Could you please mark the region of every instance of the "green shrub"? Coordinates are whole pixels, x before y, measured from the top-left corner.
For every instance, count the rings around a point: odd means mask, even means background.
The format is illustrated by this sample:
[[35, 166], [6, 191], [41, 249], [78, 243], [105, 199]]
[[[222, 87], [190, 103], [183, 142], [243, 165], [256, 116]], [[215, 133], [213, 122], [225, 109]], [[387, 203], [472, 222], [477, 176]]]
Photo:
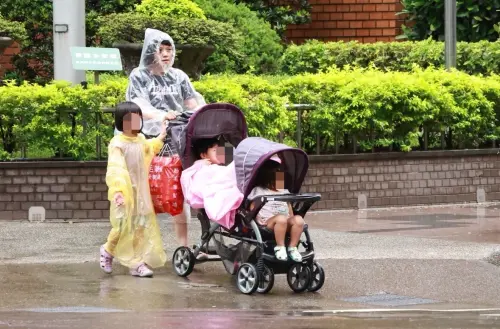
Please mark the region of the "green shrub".
[[[106, 157], [106, 146], [113, 134], [112, 115], [101, 113], [100, 108], [115, 105], [124, 100], [125, 90], [128, 82], [127, 78], [115, 75], [104, 75], [99, 85], [89, 84], [88, 90], [78, 86], [72, 87], [65, 83], [52, 83], [44, 87], [26, 83], [20, 86], [10, 84], [0, 88], [0, 145], [4, 146], [0, 154], [0, 160], [18, 157], [21, 147], [26, 147], [28, 157], [35, 157], [42, 149], [50, 156], [56, 156], [59, 150], [63, 150], [65, 156], [81, 160], [95, 159], [95, 144], [97, 133], [103, 137], [102, 150]], [[196, 87], [204, 96], [208, 103], [218, 101], [233, 103], [242, 109], [250, 126], [250, 134], [262, 136], [276, 140], [280, 130], [293, 129], [293, 116], [285, 110], [286, 99], [278, 94], [277, 88], [263, 78], [248, 76], [213, 76], [194, 83]], [[76, 131], [72, 131], [71, 113], [76, 112]], [[96, 115], [100, 115], [103, 123], [96, 127]], [[9, 130], [10, 134], [1, 134]], [[84, 122], [88, 128], [83, 129]]]
[[[415, 65], [424, 68], [433, 67], [440, 68], [444, 67], [444, 43], [428, 40], [417, 42], [401, 42], [364, 44], [356, 42], [333, 42], [325, 43], [314, 40], [301, 45], [292, 45], [287, 48], [282, 58], [281, 68], [282, 72], [288, 74], [311, 73], [324, 72], [333, 67], [343, 68], [346, 66], [367, 68], [372, 66], [385, 71], [403, 71], [410, 72]], [[483, 41], [475, 43], [460, 42], [457, 46], [457, 68], [471, 74], [485, 74], [500, 73], [500, 41], [494, 42]]]
[[[476, 42], [483, 40], [495, 41], [499, 39], [500, 33], [500, 1], [496, 0], [482, 0], [478, 1], [464, 0], [457, 0], [457, 40], [462, 41]], [[404, 10], [401, 12], [408, 15], [407, 20], [412, 22], [411, 27], [403, 27], [404, 35], [410, 39], [415, 40], [422, 40], [430, 37], [436, 40], [444, 40], [445, 21], [443, 20], [445, 8], [443, 0], [402, 0]]]
[[[285, 132], [285, 143], [295, 146], [296, 113], [284, 109], [287, 103], [315, 104], [317, 109], [304, 112], [301, 137], [305, 150], [311, 153], [316, 150], [316, 135], [320, 136], [320, 149], [323, 154], [335, 152], [337, 145], [341, 153], [351, 153], [355, 146], [358, 151], [409, 151], [423, 148], [424, 131], [428, 136], [429, 149], [441, 148], [441, 135], [445, 136], [446, 148], [471, 148], [492, 147], [492, 141], [500, 141], [500, 76], [492, 75], [487, 77], [471, 76], [461, 72], [430, 69], [416, 69], [411, 72], [386, 72], [370, 69], [334, 70], [327, 73], [290, 76], [216, 75], [204, 77], [193, 84], [207, 101], [232, 103], [240, 107], [245, 114], [251, 135], [276, 140], [280, 131]], [[127, 83], [126, 77], [105, 74], [100, 85], [89, 84], [88, 89], [69, 86], [65, 83], [53, 83], [44, 87], [27, 84], [0, 87], [0, 141], [3, 145], [2, 158], [15, 157], [22, 145], [28, 148], [28, 156], [33, 156], [37, 150], [46, 150], [54, 156], [60, 148], [67, 155], [77, 159], [91, 159], [95, 157], [95, 138], [98, 133], [103, 137], [103, 151], [113, 132], [111, 115], [101, 113], [100, 108], [114, 105], [123, 100]], [[76, 128], [73, 132], [68, 112], [76, 112]], [[95, 126], [97, 114], [102, 114], [102, 125]]]
[[429, 147], [439, 147], [441, 133], [446, 132], [449, 127], [452, 133], [450, 139], [453, 148], [475, 148], [488, 145], [489, 141], [500, 138], [495, 126], [498, 124], [500, 83], [497, 76], [486, 78], [472, 76], [462, 73], [431, 70], [408, 72], [384, 72], [369, 70], [354, 69], [354, 70], [333, 70], [329, 73], [313, 75], [307, 74], [282, 80], [282, 94], [287, 95], [292, 103], [309, 103], [318, 105], [318, 110], [307, 112], [304, 136], [305, 146], [311, 152], [317, 143], [315, 137], [318, 132], [322, 137], [322, 152], [333, 152], [336, 140], [343, 152], [350, 152], [353, 146], [349, 143], [350, 137], [355, 137], [361, 150], [365, 151], [373, 149], [392, 149], [407, 151], [421, 147], [423, 129], [425, 128], [430, 137]]
[[27, 40], [27, 33], [23, 23], [13, 21], [9, 21], [5, 19], [0, 15], [0, 37], [8, 37], [18, 42], [23, 43]]
[[285, 37], [285, 33], [289, 24], [304, 24], [310, 22], [311, 10], [311, 5], [309, 0], [289, 0], [285, 2], [274, 0], [236, 0], [235, 3], [244, 3], [254, 11], [258, 12], [260, 17], [271, 23], [271, 25], [279, 34], [283, 38]]
[[[1, 88], [0, 95], [0, 105], [1, 129], [4, 134], [1, 139], [5, 150], [12, 155], [15, 150], [23, 146], [32, 150], [42, 149], [47, 150], [53, 155], [57, 154], [59, 149], [63, 151], [63, 155], [84, 160], [95, 157], [95, 145], [97, 133], [104, 136], [104, 144], [108, 142], [113, 130], [110, 125], [110, 117], [103, 117], [105, 124], [96, 127], [96, 115], [100, 114], [100, 108], [107, 104], [116, 104], [119, 99], [123, 98], [125, 82], [124, 78], [122, 82], [110, 81], [97, 86], [92, 86], [88, 89], [84, 89], [80, 86], [72, 87], [65, 82], [57, 82], [49, 84], [43, 87], [38, 85], [25, 83], [18, 87], [11, 83]], [[71, 119], [75, 115], [76, 127], [73, 131]], [[88, 128], [83, 129], [85, 122]], [[10, 130], [10, 134], [4, 133]]]
[[236, 28], [238, 29], [243, 37], [243, 43], [232, 45], [232, 50], [240, 53], [243, 57], [243, 62], [234, 61], [226, 66], [219, 65], [219, 57], [224, 55], [215, 54], [207, 64], [206, 71], [214, 73], [232, 72], [243, 73], [249, 72], [260, 73], [272, 73], [276, 71], [278, 67], [278, 61], [283, 51], [283, 47], [279, 36], [271, 27], [269, 23], [258, 17], [258, 15], [243, 4], [235, 4], [230, 0], [194, 0], [203, 10], [206, 16], [211, 19], [232, 24]]
[[165, 17], [178, 19], [182, 18], [201, 19], [206, 19], [202, 9], [197, 6], [193, 1], [189, 0], [142, 0], [142, 2], [136, 6], [136, 12], [155, 18], [165, 18]]
[[294, 116], [284, 108], [287, 101], [286, 95], [279, 95], [279, 89], [263, 77], [248, 75], [232, 76], [222, 75], [220, 76], [212, 76], [204, 78], [200, 81], [194, 83], [195, 88], [203, 95], [207, 103], [221, 102], [234, 104], [244, 111], [249, 129], [249, 134], [253, 136], [261, 136], [275, 141], [280, 131], [287, 131], [294, 128]]
[[104, 46], [112, 46], [113, 43], [118, 42], [143, 43], [145, 28], [152, 28], [167, 32], [173, 39], [176, 44], [209, 45], [215, 46], [216, 50], [209, 60], [216, 63], [222, 67], [234, 66], [234, 68], [242, 65], [243, 57], [238, 51], [242, 46], [242, 38], [240, 33], [230, 24], [207, 19], [186, 19], [156, 18], [150, 17], [137, 13], [124, 13], [122, 14], [112, 14], [99, 19], [100, 28], [98, 33]]

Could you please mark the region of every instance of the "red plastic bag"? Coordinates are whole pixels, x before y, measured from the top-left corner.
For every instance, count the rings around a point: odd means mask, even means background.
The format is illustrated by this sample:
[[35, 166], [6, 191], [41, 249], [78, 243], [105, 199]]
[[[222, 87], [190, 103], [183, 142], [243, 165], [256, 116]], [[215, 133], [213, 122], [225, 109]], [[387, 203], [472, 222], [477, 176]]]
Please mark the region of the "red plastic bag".
[[173, 216], [180, 214], [183, 210], [184, 197], [183, 194], [180, 180], [182, 171], [182, 164], [178, 155], [174, 155], [170, 157], [155, 156], [151, 164], [149, 175], [150, 190], [154, 208], [156, 213], [167, 213]]

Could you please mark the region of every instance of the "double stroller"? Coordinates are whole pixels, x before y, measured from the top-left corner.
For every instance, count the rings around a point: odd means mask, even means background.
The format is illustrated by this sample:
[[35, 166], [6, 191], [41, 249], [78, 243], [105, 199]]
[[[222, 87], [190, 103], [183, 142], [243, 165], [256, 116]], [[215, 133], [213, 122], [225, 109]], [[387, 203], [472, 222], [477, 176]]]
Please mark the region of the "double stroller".
[[[197, 139], [206, 138], [222, 138], [234, 147], [234, 162], [238, 187], [245, 197], [236, 212], [235, 224], [229, 229], [210, 221], [203, 209], [199, 210], [198, 216], [202, 229], [201, 242], [192, 248], [180, 247], [175, 250], [172, 260], [173, 269], [180, 277], [188, 277], [197, 263], [208, 261], [222, 261], [228, 273], [236, 276], [237, 287], [243, 294], [268, 293], [273, 287], [275, 274], [286, 274], [289, 287], [295, 292], [318, 291], [323, 286], [325, 278], [324, 270], [315, 259], [314, 247], [306, 223], [299, 244], [299, 250], [302, 256], [302, 262], [284, 261], [276, 259], [273, 249], [276, 245], [274, 232], [258, 225], [254, 219], [264, 204], [269, 201], [283, 201], [291, 204], [295, 215], [304, 216], [311, 206], [322, 197], [317, 194], [298, 194], [308, 169], [308, 156], [304, 151], [257, 137], [247, 137], [247, 126], [244, 114], [235, 106], [230, 104], [217, 103], [204, 106], [194, 113], [186, 113], [169, 127], [169, 133], [185, 169], [191, 166], [196, 159], [192, 146]], [[251, 200], [247, 198], [253, 187], [257, 171], [263, 163], [276, 154], [282, 159], [282, 167], [285, 177], [285, 188], [293, 194], [266, 196], [258, 196]], [[210, 256], [204, 260], [196, 260], [201, 251]], [[251, 211], [250, 208], [252, 202], [256, 205]], [[290, 238], [287, 236], [286, 241], [287, 246]]]

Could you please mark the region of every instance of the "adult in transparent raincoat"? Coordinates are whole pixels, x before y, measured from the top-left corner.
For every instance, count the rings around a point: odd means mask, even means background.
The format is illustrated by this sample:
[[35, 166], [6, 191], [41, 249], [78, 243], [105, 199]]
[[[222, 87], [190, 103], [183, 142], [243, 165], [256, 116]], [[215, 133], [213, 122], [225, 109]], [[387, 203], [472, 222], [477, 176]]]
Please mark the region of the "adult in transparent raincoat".
[[[194, 110], [205, 103], [195, 90], [185, 72], [173, 67], [175, 56], [175, 47], [173, 39], [166, 33], [153, 29], [146, 29], [145, 37], [139, 66], [132, 71], [129, 78], [129, 83], [126, 94], [126, 99], [139, 105], [143, 113], [144, 123], [142, 131], [147, 138], [159, 135], [164, 119], [172, 120], [184, 110]], [[190, 216], [190, 206], [184, 203], [184, 212], [174, 217], [176, 233], [180, 244], [187, 246], [187, 220]], [[170, 138], [166, 138], [170, 150], [175, 154], [175, 149]]]

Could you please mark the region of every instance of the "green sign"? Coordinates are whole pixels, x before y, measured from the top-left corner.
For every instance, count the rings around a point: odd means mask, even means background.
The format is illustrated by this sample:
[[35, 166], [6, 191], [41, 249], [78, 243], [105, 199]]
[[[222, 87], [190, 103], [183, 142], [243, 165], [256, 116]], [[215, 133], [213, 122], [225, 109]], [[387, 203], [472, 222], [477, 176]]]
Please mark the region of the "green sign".
[[109, 71], [114, 70], [119, 71], [123, 69], [120, 53], [117, 48], [102, 48], [80, 47], [71, 47], [72, 65], [75, 70]]

